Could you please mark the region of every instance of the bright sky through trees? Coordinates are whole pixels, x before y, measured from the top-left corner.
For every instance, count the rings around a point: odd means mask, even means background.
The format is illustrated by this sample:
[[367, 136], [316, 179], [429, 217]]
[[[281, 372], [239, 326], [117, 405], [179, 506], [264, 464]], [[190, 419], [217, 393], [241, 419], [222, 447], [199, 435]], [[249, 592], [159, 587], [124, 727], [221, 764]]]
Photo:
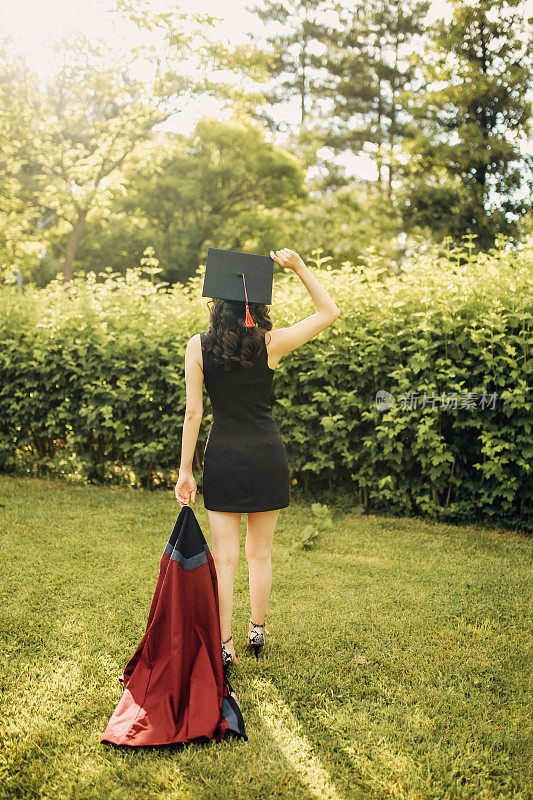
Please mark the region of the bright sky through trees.
[[[46, 43], [46, 38], [55, 38], [70, 30], [82, 30], [85, 34], [101, 37], [112, 42], [119, 41], [124, 45], [142, 44], [142, 35], [133, 26], [119, 21], [117, 16], [106, 13], [113, 5], [112, 0], [45, 0], [19, 0], [13, 3], [4, 3], [0, 8], [0, 34], [6, 33], [14, 38], [17, 48], [28, 54], [34, 67], [41, 76], [45, 78], [51, 67], [51, 55]], [[264, 26], [257, 16], [248, 12], [245, 6], [253, 4], [253, 0], [225, 0], [224, 4], [217, 0], [182, 0], [178, 3], [161, 0], [146, 0], [144, 6], [156, 11], [162, 10], [169, 6], [190, 13], [209, 14], [223, 19], [212, 31], [213, 37], [231, 44], [246, 42], [248, 32], [260, 34]], [[164, 125], [165, 129], [189, 133], [200, 116], [209, 115], [225, 118], [231, 117], [231, 110], [221, 111], [219, 100], [204, 95], [190, 99], [180, 113], [170, 118]], [[376, 180], [375, 163], [365, 156], [348, 156], [341, 159], [348, 170], [362, 179]], [[299, 106], [296, 98], [293, 103], [274, 109], [271, 115], [297, 127], [299, 120]], [[445, 0], [433, 0], [428, 19], [428, 23], [438, 17], [450, 16], [450, 4]], [[533, 14], [533, 0], [528, 0], [527, 7], [529, 13]]]
[[[17, 48], [29, 54], [32, 64], [40, 75], [45, 77], [49, 71], [51, 63], [50, 52], [45, 43], [46, 38], [54, 38], [69, 30], [81, 30], [85, 33], [114, 41], [118, 38], [127, 40], [131, 38], [132, 44], [139, 43], [139, 34], [132, 26], [120, 25], [115, 17], [105, 12], [112, 6], [111, 0], [49, 0], [45, 3], [40, 0], [17, 0], [17, 2], [4, 4], [0, 10], [0, 30], [14, 38]], [[213, 31], [213, 36], [230, 43], [246, 42], [248, 32], [259, 34], [264, 26], [258, 18], [246, 10], [246, 6], [251, 4], [251, 0], [227, 0], [222, 4], [217, 0], [183, 0], [179, 3], [171, 3], [173, 7], [191, 13], [206, 13], [223, 19]], [[203, 115], [216, 115], [220, 118], [220, 102], [214, 98], [203, 96], [192, 100], [182, 112], [167, 122], [165, 128], [171, 130], [190, 131], [199, 117]], [[374, 163], [364, 157], [354, 157], [345, 165], [361, 178], [374, 179]], [[299, 103], [295, 100], [293, 104], [274, 110], [273, 114], [282, 116], [287, 123], [297, 125], [299, 118]], [[434, 0], [429, 17], [446, 16], [449, 12], [447, 0]], [[147, 0], [146, 5], [156, 11], [168, 6], [167, 0]], [[231, 116], [229, 109], [223, 116]]]

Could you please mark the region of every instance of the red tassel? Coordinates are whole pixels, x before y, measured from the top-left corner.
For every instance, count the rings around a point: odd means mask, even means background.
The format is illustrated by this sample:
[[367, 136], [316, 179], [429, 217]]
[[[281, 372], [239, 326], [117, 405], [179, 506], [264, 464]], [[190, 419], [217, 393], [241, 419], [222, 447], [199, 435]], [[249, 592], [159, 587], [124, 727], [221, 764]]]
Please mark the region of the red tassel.
[[245, 295], [246, 305], [245, 327], [255, 327], [255, 323], [252, 317], [249, 309], [246, 288], [244, 273], [241, 273], [243, 278], [244, 290]]
[[244, 323], [246, 327], [254, 327], [255, 323], [253, 319], [249, 310], [248, 303], [246, 305], [246, 312], [245, 323]]

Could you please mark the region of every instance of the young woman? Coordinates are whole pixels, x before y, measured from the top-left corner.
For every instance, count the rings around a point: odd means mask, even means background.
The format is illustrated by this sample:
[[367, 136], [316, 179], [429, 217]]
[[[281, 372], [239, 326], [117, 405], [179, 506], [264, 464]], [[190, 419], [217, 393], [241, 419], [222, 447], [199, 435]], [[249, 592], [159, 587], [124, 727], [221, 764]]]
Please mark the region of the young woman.
[[191, 470], [199, 428], [203, 413], [202, 384], [204, 379], [213, 410], [213, 420], [204, 452], [203, 483], [204, 506], [208, 511], [212, 540], [212, 553], [217, 572], [222, 652], [225, 666], [237, 662], [231, 629], [233, 605], [233, 585], [239, 557], [239, 531], [242, 512], [247, 514], [247, 532], [245, 550], [248, 563], [251, 612], [247, 646], [258, 656], [264, 644], [265, 617], [272, 584], [271, 551], [273, 536], [280, 509], [289, 506], [289, 473], [285, 447], [271, 412], [270, 399], [274, 370], [282, 357], [304, 344], [330, 325], [340, 313], [334, 301], [298, 255], [293, 250], [284, 249], [269, 253], [273, 260], [284, 269], [292, 269], [305, 285], [316, 307], [316, 312], [289, 327], [273, 329], [266, 305], [249, 303], [255, 327], [245, 327], [244, 302], [216, 300], [211, 308], [209, 331], [193, 336], [188, 342], [185, 355], [186, 404], [179, 476], [174, 492], [181, 506], [196, 502], [197, 485]]

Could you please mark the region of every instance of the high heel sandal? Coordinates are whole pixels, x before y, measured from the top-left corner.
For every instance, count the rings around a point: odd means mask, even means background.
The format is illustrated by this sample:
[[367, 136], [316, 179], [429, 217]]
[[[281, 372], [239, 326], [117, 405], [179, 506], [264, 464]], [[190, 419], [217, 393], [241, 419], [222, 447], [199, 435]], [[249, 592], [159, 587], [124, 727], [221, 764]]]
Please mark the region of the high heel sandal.
[[[248, 645], [249, 650], [254, 652], [257, 660], [265, 644], [264, 632], [252, 629], [248, 633]], [[252, 617], [250, 621], [255, 628], [264, 628], [267, 623], [259, 624], [253, 623]]]
[[233, 660], [232, 654], [227, 650], [225, 646], [234, 636], [230, 636], [230, 637], [221, 643], [222, 649], [223, 668], [226, 669], [231, 665], [235, 663]]

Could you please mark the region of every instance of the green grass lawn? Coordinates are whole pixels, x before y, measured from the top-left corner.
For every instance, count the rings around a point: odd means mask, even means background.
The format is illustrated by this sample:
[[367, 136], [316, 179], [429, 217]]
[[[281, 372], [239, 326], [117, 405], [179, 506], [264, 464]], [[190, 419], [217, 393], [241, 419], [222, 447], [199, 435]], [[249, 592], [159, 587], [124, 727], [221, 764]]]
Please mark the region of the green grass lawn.
[[[267, 618], [267, 655], [257, 663], [244, 649], [249, 617], [248, 576], [244, 550], [245, 516], [241, 524], [241, 556], [236, 583], [233, 628], [239, 662], [231, 680], [242, 707], [249, 742], [234, 740], [183, 747], [132, 749], [101, 744], [99, 740], [122, 691], [117, 679], [143, 635], [164, 547], [180, 509], [172, 493], [75, 486], [63, 482], [0, 477], [1, 570], [0, 735], [0, 798], [28, 798], [120, 800], [302, 798], [531, 798], [531, 662], [528, 641], [531, 630], [531, 542], [515, 533], [499, 533], [472, 526], [459, 528], [409, 519], [348, 515], [337, 527], [322, 534], [314, 551], [288, 552], [293, 539], [312, 516], [310, 508], [295, 503], [280, 513], [273, 549], [273, 587]], [[194, 510], [211, 547], [207, 516], [200, 497]]]

